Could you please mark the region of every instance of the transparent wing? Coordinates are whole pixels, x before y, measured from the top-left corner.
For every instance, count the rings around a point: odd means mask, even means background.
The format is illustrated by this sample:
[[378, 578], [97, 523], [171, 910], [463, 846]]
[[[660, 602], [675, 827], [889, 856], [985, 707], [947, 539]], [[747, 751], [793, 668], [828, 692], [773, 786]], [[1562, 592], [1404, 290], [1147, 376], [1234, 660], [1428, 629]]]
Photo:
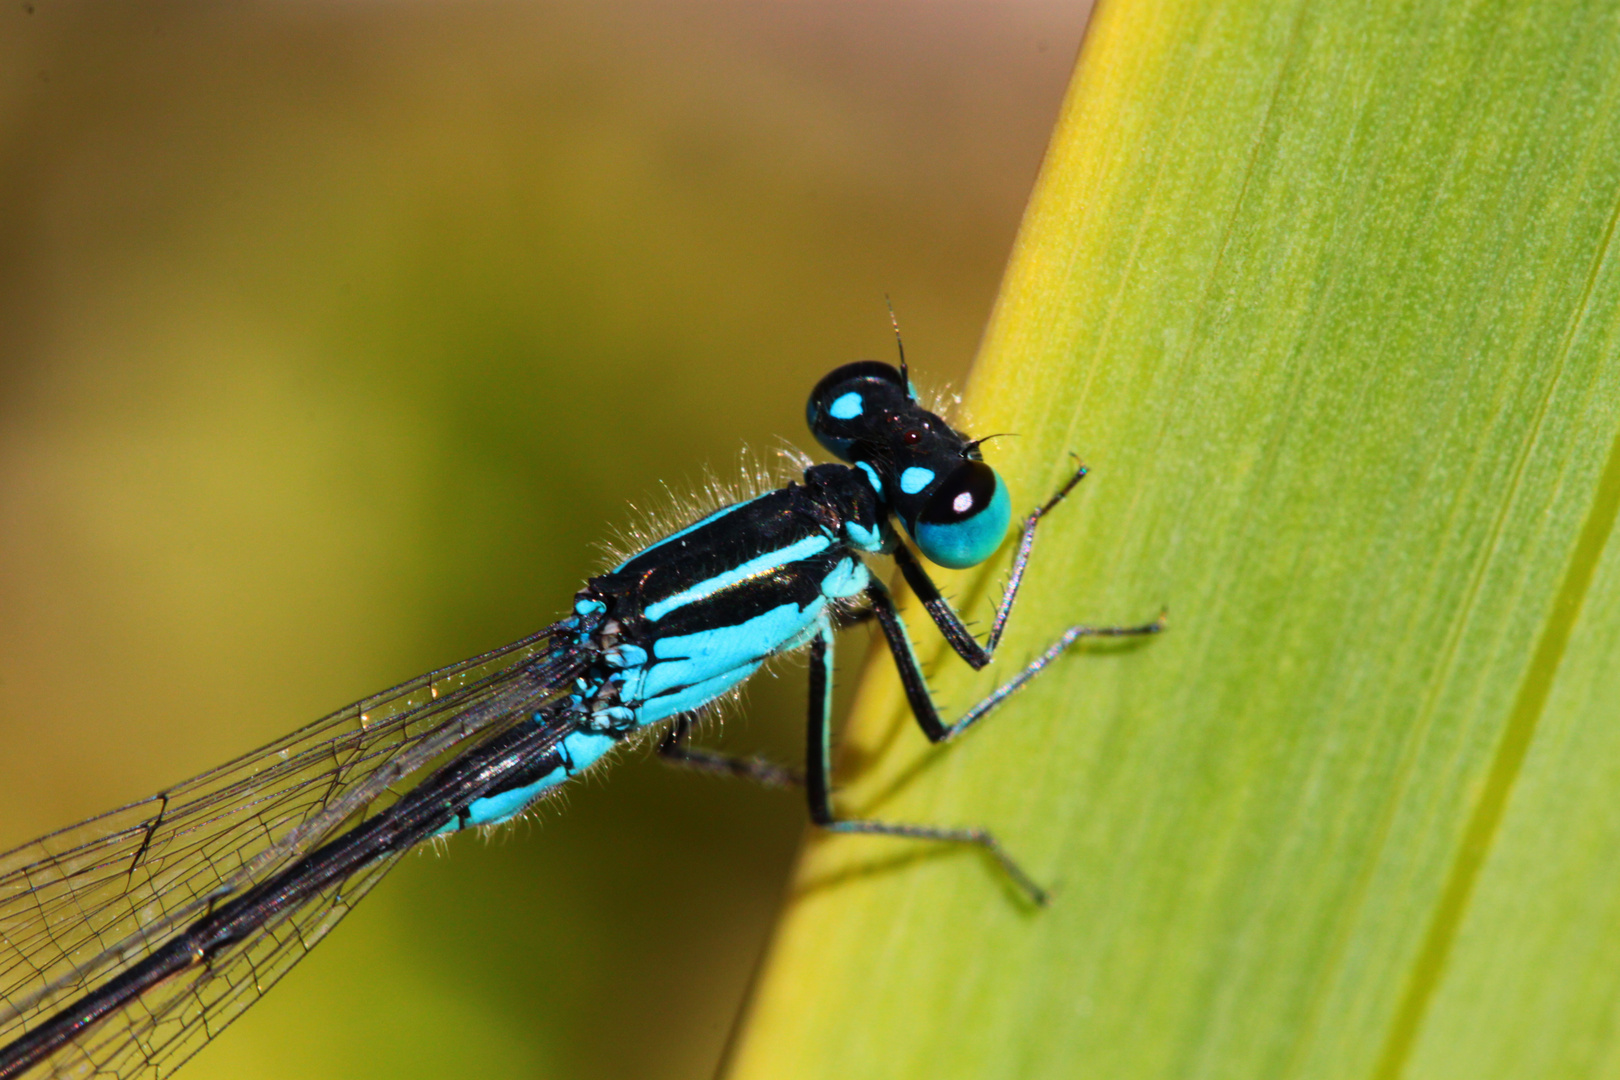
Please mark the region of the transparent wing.
[[[0, 857], [0, 1046], [9, 1042], [83, 992], [141, 957], [211, 906], [271, 876], [354, 821], [393, 801], [423, 770], [473, 738], [496, 734], [570, 683], [580, 661], [560, 642], [560, 623], [506, 647], [447, 667], [353, 704], [261, 749], [156, 795], [36, 840]], [[189, 1007], [173, 993], [150, 994], [81, 1039], [81, 1052], [140, 1030], [149, 1043], [175, 1022], [194, 1038], [197, 1028], [218, 1030], [219, 1010], [206, 1009], [207, 994], [232, 998], [225, 1012], [234, 1015], [303, 953], [393, 862], [385, 860], [359, 871], [341, 888], [307, 905], [202, 974], [172, 981], [191, 994]], [[155, 1074], [144, 1052], [131, 1040], [131, 1072], [107, 1062], [115, 1075]], [[72, 1065], [60, 1054], [55, 1068]], [[187, 1007], [200, 1013], [186, 1023]]]
[[[40, 1077], [167, 1077], [232, 1022], [310, 950], [402, 856], [396, 853], [361, 868], [348, 878], [262, 926], [246, 941], [215, 956], [208, 964], [190, 970], [146, 992], [139, 999], [82, 1036], [39, 1070]], [[575, 729], [573, 723], [556, 723], [530, 750], [544, 750]]]
[[154, 1078], [168, 1076], [252, 1005], [317, 943], [402, 856], [396, 853], [364, 867], [340, 887], [328, 890], [282, 918], [260, 928], [252, 937], [215, 959], [213, 963], [186, 972], [153, 988], [22, 1076], [42, 1078]]

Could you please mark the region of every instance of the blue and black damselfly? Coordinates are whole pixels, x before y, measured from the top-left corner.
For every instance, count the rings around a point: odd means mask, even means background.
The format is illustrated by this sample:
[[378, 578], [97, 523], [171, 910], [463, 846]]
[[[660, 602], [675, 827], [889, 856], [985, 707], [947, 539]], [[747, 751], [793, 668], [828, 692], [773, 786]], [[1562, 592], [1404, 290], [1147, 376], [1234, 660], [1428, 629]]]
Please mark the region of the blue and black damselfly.
[[[1083, 467], [1025, 521], [1007, 586], [983, 644], [970, 633], [894, 526], [896, 518], [922, 556], [949, 569], [981, 564], [1002, 545], [1011, 519], [1008, 489], [971, 440], [917, 402], [902, 355], [900, 368], [871, 360], [842, 366], [822, 379], [809, 398], [806, 418], [819, 443], [844, 462], [808, 466], [799, 481], [727, 506], [639, 551], [577, 592], [571, 615], [514, 644], [436, 671], [356, 703], [216, 770], [0, 856], [0, 1076], [166, 1076], [250, 1005], [339, 920], [407, 850], [452, 832], [510, 821], [627, 742], [651, 737], [671, 762], [777, 784], [803, 784], [813, 822], [824, 829], [978, 846], [1035, 904], [1047, 896], [986, 830], [840, 818], [832, 805], [829, 731], [834, 630], [875, 617], [898, 669], [910, 708], [929, 741], [945, 742], [973, 725], [1082, 637], [1154, 634], [1163, 621], [1129, 627], [1071, 627], [1017, 674], [953, 721], [939, 715], [890, 592], [862, 561], [867, 554], [889, 554], [952, 649], [975, 670], [990, 663], [1019, 590], [1039, 521], [1086, 475]], [[759, 761], [734, 759], [688, 745], [694, 717], [777, 655], [804, 648], [809, 652], [809, 723], [804, 776]]]

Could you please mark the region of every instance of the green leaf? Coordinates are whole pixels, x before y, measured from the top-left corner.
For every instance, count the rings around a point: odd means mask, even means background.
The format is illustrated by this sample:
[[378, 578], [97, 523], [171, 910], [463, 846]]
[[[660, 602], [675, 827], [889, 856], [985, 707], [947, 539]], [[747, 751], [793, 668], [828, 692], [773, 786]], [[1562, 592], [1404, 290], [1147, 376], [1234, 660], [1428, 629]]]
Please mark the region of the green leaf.
[[[886, 658], [873, 659], [843, 750], [842, 811], [889, 820], [988, 825], [1057, 897], [1045, 912], [1022, 905], [986, 859], [879, 837], [814, 838], [732, 1057], [732, 1077], [1540, 1077], [1615, 1074], [1620, 1064], [1620, 554], [1612, 536], [1620, 494], [1620, 270], [1610, 249], [1620, 197], [1620, 12], [1605, 2], [1105, 1], [1095, 16], [970, 387], [972, 431], [1019, 433], [989, 445], [1022, 503], [1035, 504], [1082, 454], [1095, 471], [1043, 529], [1012, 631], [991, 671], [968, 673], [914, 612], [942, 704], [961, 709], [1073, 622], [1139, 622], [1169, 605], [1170, 633], [1144, 644], [1078, 649], [956, 746], [928, 748], [905, 714]], [[1007, 554], [987, 572], [950, 578], [962, 606], [985, 618]]]

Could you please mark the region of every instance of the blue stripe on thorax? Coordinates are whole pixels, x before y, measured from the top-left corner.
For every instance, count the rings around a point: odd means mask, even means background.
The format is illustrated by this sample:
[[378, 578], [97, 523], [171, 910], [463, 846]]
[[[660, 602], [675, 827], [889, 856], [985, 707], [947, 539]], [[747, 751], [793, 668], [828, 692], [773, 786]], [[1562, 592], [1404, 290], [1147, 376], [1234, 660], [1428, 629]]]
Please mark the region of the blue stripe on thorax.
[[759, 555], [731, 569], [704, 580], [676, 594], [647, 606], [643, 612], [648, 621], [655, 621], [672, 611], [691, 603], [705, 599], [721, 591], [758, 575], [768, 573], [790, 563], [807, 559], [827, 549], [833, 543], [828, 537], [819, 534], [805, 537], [785, 547]]
[[616, 567], [610, 572], [617, 572], [636, 559], [647, 553], [685, 536], [716, 521], [742, 507], [756, 500], [750, 499], [721, 508], [689, 526], [659, 540], [638, 551]]
[[[660, 638], [653, 643], [653, 661], [637, 671], [626, 670], [620, 690], [620, 701], [641, 707], [637, 723], [648, 724], [681, 711], [696, 709], [750, 675], [762, 661], [795, 639], [820, 613], [819, 603], [805, 610], [790, 601], [737, 624], [694, 633]], [[662, 698], [677, 690], [707, 686], [707, 697], [695, 701], [690, 694], [680, 693], [682, 703], [678, 709]], [[722, 685], [708, 686], [716, 680], [728, 680]]]
[[[625, 643], [614, 650], [611, 663], [622, 668], [617, 706], [604, 712], [644, 727], [704, 707], [752, 675], [768, 657], [803, 646], [827, 619], [827, 601], [856, 595], [870, 583], [869, 571], [858, 559], [847, 557], [838, 561], [822, 578], [819, 599], [804, 608], [791, 601], [736, 624], [696, 633], [655, 638], [650, 657], [641, 647]], [[441, 835], [465, 828], [493, 825], [512, 819], [548, 791], [597, 763], [619, 741], [620, 735], [576, 729], [557, 746], [562, 763], [532, 783], [471, 802], [463, 813], [440, 830]], [[829, 546], [829, 540], [817, 535], [763, 557], [777, 565], [813, 555]], [[710, 587], [717, 577], [694, 588]]]
[[625, 670], [620, 688], [619, 701], [636, 709], [636, 723], [646, 725], [703, 706], [752, 674], [766, 658], [803, 646], [816, 624], [826, 619], [826, 601], [859, 595], [870, 583], [870, 573], [860, 560], [848, 556], [834, 565], [820, 582], [820, 598], [803, 608], [791, 601], [736, 624], [683, 635], [665, 636], [654, 641], [650, 661], [640, 670]]

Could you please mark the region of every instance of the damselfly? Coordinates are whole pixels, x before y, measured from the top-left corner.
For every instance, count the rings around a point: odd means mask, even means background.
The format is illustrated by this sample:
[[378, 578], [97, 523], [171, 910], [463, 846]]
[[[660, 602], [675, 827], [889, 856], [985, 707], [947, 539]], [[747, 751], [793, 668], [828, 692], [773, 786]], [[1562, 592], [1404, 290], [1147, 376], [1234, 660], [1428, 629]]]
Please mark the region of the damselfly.
[[[973, 725], [1082, 637], [1152, 634], [1163, 621], [1128, 627], [1071, 627], [1013, 677], [953, 721], [939, 715], [890, 592], [862, 561], [867, 554], [889, 554], [952, 649], [975, 670], [991, 663], [1028, 564], [1038, 523], [1086, 474], [1080, 467], [1054, 496], [1025, 519], [1008, 583], [983, 644], [971, 634], [895, 527], [896, 519], [922, 556], [949, 569], [981, 564], [999, 548], [1010, 526], [1010, 493], [971, 440], [918, 403], [902, 355], [899, 368], [869, 360], [839, 367], [815, 386], [806, 412], [817, 441], [843, 462], [808, 466], [801, 480], [722, 508], [646, 547], [578, 591], [569, 616], [508, 647], [464, 661], [367, 698], [218, 769], [0, 856], [0, 1076], [162, 1076], [170, 1073], [266, 991], [407, 851], [435, 837], [510, 821], [627, 742], [653, 737], [670, 761], [776, 784], [803, 784], [812, 821], [823, 829], [979, 846], [1036, 905], [1047, 896], [986, 830], [840, 818], [832, 805], [829, 721], [834, 630], [847, 623], [875, 617], [893, 657], [915, 719], [931, 742], [945, 742]], [[694, 718], [775, 656], [803, 648], [809, 652], [809, 723], [804, 776], [759, 761], [733, 759], [688, 745]]]

